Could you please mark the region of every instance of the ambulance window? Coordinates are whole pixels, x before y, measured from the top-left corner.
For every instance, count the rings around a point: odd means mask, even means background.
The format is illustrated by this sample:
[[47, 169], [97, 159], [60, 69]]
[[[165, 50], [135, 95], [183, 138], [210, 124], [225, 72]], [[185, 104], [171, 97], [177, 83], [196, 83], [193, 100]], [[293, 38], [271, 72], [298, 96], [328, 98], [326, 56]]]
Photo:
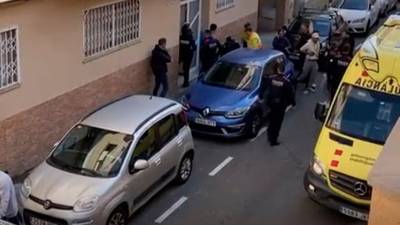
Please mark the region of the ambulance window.
[[400, 115], [400, 96], [392, 95], [352, 86], [345, 83], [340, 90], [339, 94], [333, 106], [326, 126], [348, 136], [379, 144], [384, 144], [392, 129]]

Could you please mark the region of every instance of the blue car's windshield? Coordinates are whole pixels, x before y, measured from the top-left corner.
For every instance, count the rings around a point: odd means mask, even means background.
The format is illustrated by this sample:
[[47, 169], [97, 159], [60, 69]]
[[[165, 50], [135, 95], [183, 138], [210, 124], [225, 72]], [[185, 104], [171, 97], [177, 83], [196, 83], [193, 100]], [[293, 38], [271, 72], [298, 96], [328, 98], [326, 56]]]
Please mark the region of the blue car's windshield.
[[203, 82], [210, 85], [219, 86], [231, 89], [240, 90], [251, 90], [255, 88], [259, 82], [260, 76], [260, 71], [261, 71], [260, 67], [251, 65], [245, 65], [233, 63], [224, 62], [220, 62], [215, 64], [205, 77], [204, 76]]
[[368, 0], [339, 0], [334, 6], [334, 8], [339, 8], [353, 10], [367, 10], [368, 8]]
[[326, 37], [330, 35], [331, 27], [330, 21], [326, 20], [313, 20], [313, 27], [315, 31], [318, 31], [321, 36]]
[[344, 84], [340, 90], [335, 103], [333, 107], [327, 123], [328, 127], [341, 133], [363, 140], [379, 144], [384, 144], [392, 129], [400, 115], [400, 96], [397, 96], [361, 88], [345, 84]]

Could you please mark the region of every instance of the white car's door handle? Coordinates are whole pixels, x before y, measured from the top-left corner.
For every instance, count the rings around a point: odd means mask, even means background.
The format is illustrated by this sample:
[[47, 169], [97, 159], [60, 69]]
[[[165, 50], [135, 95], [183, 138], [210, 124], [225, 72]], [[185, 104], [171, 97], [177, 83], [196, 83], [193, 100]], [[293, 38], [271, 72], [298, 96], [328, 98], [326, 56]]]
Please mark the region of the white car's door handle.
[[177, 144], [179, 147], [183, 145], [183, 140], [182, 139], [178, 139], [177, 142]]
[[155, 158], [155, 164], [157, 167], [161, 165], [161, 158], [157, 158], [156, 160]]

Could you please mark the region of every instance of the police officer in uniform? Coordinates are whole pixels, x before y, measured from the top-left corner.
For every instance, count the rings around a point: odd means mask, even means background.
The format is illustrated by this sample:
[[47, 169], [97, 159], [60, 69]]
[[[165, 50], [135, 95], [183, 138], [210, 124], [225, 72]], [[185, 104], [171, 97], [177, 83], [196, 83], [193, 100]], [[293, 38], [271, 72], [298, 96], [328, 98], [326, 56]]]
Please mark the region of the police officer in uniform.
[[284, 72], [284, 61], [279, 61], [275, 63], [274, 68], [275, 75], [272, 75], [267, 81], [267, 97], [266, 101], [267, 105], [270, 109], [270, 122], [268, 130], [268, 139], [272, 147], [279, 145], [278, 139], [280, 131], [284, 118], [285, 113], [288, 106], [291, 105], [296, 106], [295, 97], [295, 93], [294, 88], [289, 80], [285, 77]]
[[179, 62], [182, 63], [183, 73], [184, 79], [183, 86], [184, 88], [189, 86], [189, 75], [193, 57], [196, 49], [196, 44], [193, 35], [192, 31], [190, 28], [189, 24], [184, 24], [181, 31], [179, 53]]
[[200, 52], [200, 58], [202, 63], [202, 67], [201, 71], [206, 74], [208, 71], [214, 64], [218, 59], [220, 54], [221, 54], [221, 45], [219, 41], [213, 36], [210, 30], [206, 30], [204, 39], [202, 42], [202, 44]]

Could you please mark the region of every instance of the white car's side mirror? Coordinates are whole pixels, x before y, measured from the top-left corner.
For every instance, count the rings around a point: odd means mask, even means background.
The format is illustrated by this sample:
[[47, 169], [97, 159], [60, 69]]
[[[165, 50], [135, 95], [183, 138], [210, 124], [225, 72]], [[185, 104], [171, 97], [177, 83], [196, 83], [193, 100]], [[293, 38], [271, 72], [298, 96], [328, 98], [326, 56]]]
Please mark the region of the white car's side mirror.
[[144, 160], [140, 159], [136, 161], [134, 165], [134, 169], [137, 171], [140, 171], [146, 169], [150, 166], [149, 162], [146, 160]]

